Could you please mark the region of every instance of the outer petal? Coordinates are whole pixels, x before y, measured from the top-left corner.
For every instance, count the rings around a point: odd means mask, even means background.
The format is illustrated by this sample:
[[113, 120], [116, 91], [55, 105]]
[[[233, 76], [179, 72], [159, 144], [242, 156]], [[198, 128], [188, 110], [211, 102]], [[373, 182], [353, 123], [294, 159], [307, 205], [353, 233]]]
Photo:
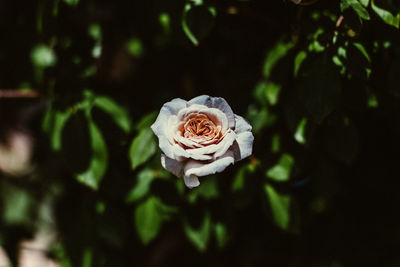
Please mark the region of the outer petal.
[[194, 175], [189, 175], [191, 176], [184, 176], [184, 181], [186, 186], [191, 189], [194, 187], [196, 187], [200, 185], [200, 183], [198, 177]]
[[175, 134], [174, 139], [178, 142], [186, 146], [186, 147], [193, 148], [198, 148], [204, 146], [202, 145], [197, 143], [192, 140], [179, 135], [180, 134]]
[[182, 161], [189, 158], [192, 158], [196, 160], [208, 160], [212, 159], [212, 156], [208, 155], [194, 154], [187, 153], [180, 145], [175, 143], [171, 144], [165, 136], [160, 136], [159, 139], [159, 146], [162, 151], [166, 156], [170, 158], [178, 161]]
[[232, 151], [234, 152], [235, 157], [235, 161], [238, 161], [247, 157], [251, 155], [252, 153], [252, 147], [254, 139], [253, 133], [249, 132], [244, 132], [239, 134], [238, 134], [235, 142], [232, 147]]
[[235, 119], [234, 114], [231, 108], [227, 102], [226, 101], [226, 100], [220, 97], [211, 97], [207, 95], [201, 95], [188, 101], [188, 105], [198, 104], [208, 106], [206, 107], [216, 108], [224, 112], [228, 119], [228, 124], [229, 128], [234, 128], [235, 126]]
[[174, 148], [173, 150], [173, 145], [168, 141], [167, 137], [166, 137], [162, 135], [158, 137], [159, 141], [159, 146], [163, 153], [164, 153], [170, 158], [174, 159], [175, 157]]
[[182, 177], [183, 175], [183, 163], [180, 162], [176, 160], [172, 159], [168, 157], [164, 154], [162, 154], [161, 157], [161, 163], [164, 168], [172, 173], [176, 176], [178, 177]]
[[248, 123], [248, 121], [244, 119], [244, 118], [240, 116], [235, 114], [235, 119], [236, 123], [235, 130], [236, 133], [249, 132], [252, 130], [252, 126]]
[[184, 175], [188, 177], [193, 175], [198, 176], [204, 176], [217, 173], [217, 172], [221, 172], [229, 165], [234, 163], [234, 156], [232, 151], [228, 150], [223, 156], [219, 158], [214, 161], [208, 162], [204, 162], [192, 160], [188, 161], [184, 167]]
[[191, 158], [195, 160], [201, 160], [205, 161], [213, 159], [212, 158], [212, 156], [208, 155], [201, 154], [197, 154], [189, 153], [185, 150], [178, 144], [174, 144], [172, 147], [174, 155], [172, 158], [177, 159], [188, 158], [186, 159]]
[[237, 135], [236, 141], [234, 143], [231, 149], [234, 153], [235, 157], [235, 161], [237, 161], [245, 158], [251, 155], [252, 153], [252, 147], [254, 139], [254, 137], [252, 133], [251, 134], [252, 127], [244, 118], [238, 115], [235, 115], [236, 124], [235, 131]]
[[192, 154], [201, 155], [214, 154], [213, 159], [217, 158], [223, 155], [232, 145], [236, 138], [236, 133], [230, 130], [229, 131], [220, 143], [216, 144], [212, 144], [201, 148], [189, 149], [186, 150], [189, 154], [194, 155]]
[[176, 115], [170, 115], [163, 127], [164, 127], [163, 132], [163, 133], [167, 138], [172, 145], [174, 142], [174, 138], [179, 122]]
[[152, 125], [151, 128], [155, 134], [159, 137], [165, 134], [165, 130], [169, 127], [167, 127], [169, 119], [171, 115], [177, 115], [180, 110], [186, 108], [187, 106], [187, 101], [184, 100], [179, 98], [176, 98], [171, 101], [164, 104], [160, 111], [160, 112], [156, 120]]

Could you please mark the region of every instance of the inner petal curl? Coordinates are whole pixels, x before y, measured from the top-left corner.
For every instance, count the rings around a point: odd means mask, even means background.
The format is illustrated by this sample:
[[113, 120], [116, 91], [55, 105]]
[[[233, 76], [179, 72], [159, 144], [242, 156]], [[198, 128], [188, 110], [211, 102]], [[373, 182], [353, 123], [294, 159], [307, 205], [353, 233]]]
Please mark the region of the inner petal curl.
[[218, 142], [222, 135], [221, 130], [221, 126], [218, 121], [212, 120], [204, 113], [192, 113], [187, 115], [184, 121], [179, 128], [178, 133], [185, 138], [189, 139], [199, 144], [206, 145]]

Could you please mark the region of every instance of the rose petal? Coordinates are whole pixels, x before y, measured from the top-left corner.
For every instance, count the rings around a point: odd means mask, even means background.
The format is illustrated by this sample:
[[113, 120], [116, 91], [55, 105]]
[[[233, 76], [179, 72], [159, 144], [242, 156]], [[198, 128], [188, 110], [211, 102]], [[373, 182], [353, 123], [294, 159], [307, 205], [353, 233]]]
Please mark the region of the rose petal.
[[161, 109], [159, 114], [156, 120], [152, 125], [151, 128], [155, 134], [159, 137], [165, 134], [165, 130], [169, 128], [168, 126], [168, 122], [170, 118], [171, 115], [177, 115], [180, 110], [186, 108], [187, 106], [187, 101], [184, 100], [179, 98], [176, 98], [171, 101], [166, 103], [165, 103]]
[[161, 163], [164, 168], [172, 173], [176, 176], [178, 177], [182, 177], [183, 175], [183, 164], [180, 162], [176, 160], [172, 159], [168, 157], [164, 154], [162, 154], [161, 157]]
[[193, 154], [189, 153], [178, 144], [174, 144], [172, 149], [173, 149], [174, 156], [170, 158], [172, 158], [178, 160], [181, 158], [179, 157], [187, 158], [191, 158], [197, 160], [204, 160], [202, 161], [211, 160], [212, 158], [212, 156], [208, 155], [197, 154]]
[[188, 114], [196, 112], [203, 109], [207, 109], [207, 106], [196, 104], [194, 105], [188, 106], [180, 110], [177, 115], [178, 119], [178, 120], [182, 121], [184, 118], [184, 117], [188, 116]]
[[203, 162], [192, 160], [188, 161], [184, 167], [184, 175], [188, 177], [193, 175], [198, 176], [204, 176], [217, 173], [217, 172], [221, 172], [229, 165], [234, 163], [234, 156], [232, 151], [228, 150], [223, 156], [211, 162]]
[[201, 113], [198, 115], [205, 114], [210, 119], [217, 125], [221, 125], [223, 131], [225, 131], [230, 127], [229, 123], [229, 119], [226, 113], [217, 108], [210, 108], [206, 106], [197, 104], [193, 104], [193, 105], [183, 109], [178, 112], [177, 117], [178, 121], [182, 121], [187, 117], [192, 117], [197, 115], [193, 115], [190, 113]]
[[229, 131], [225, 136], [221, 142], [220, 141], [221, 146], [216, 152], [214, 155], [214, 158], [218, 158], [226, 153], [236, 139], [236, 133], [233, 132], [235, 131]]
[[213, 156], [214, 159], [219, 157], [223, 155], [229, 148], [232, 145], [236, 138], [236, 134], [232, 131], [229, 131], [223, 139], [222, 139], [220, 143], [216, 144], [212, 144], [201, 148], [189, 149], [186, 150], [189, 154], [194, 155], [194, 154], [198, 155], [211, 154], [215, 153]]
[[159, 146], [163, 153], [168, 157], [172, 159], [174, 159], [178, 161], [182, 161], [185, 159], [191, 158], [197, 160], [208, 160], [212, 159], [212, 156], [208, 155], [195, 154], [191, 154], [189, 153], [178, 144], [174, 143], [175, 144], [171, 144], [165, 136], [161, 136], [160, 138], [159, 136]]
[[201, 95], [188, 101], [188, 105], [190, 106], [195, 104], [204, 105], [211, 108], [216, 108], [222, 111], [226, 116], [228, 120], [228, 127], [230, 128], [234, 128], [235, 126], [235, 119], [234, 114], [231, 108], [227, 102], [223, 98], [219, 97], [212, 97], [205, 95]]
[[174, 138], [176, 141], [182, 144], [187, 147], [192, 148], [199, 148], [204, 146], [200, 144], [195, 142], [192, 140], [179, 135], [180, 134], [176, 134]]
[[173, 146], [166, 137], [162, 135], [158, 137], [159, 141], [159, 146], [163, 153], [169, 157], [170, 158], [175, 158], [174, 152], [173, 150]]
[[236, 142], [233, 144], [232, 149], [234, 151], [235, 157], [235, 161], [237, 161], [245, 158], [251, 155], [252, 153], [252, 147], [254, 139], [253, 133], [249, 132], [245, 132], [237, 134]]
[[237, 161], [245, 158], [251, 155], [252, 153], [252, 146], [254, 139], [254, 137], [251, 132], [252, 128], [252, 126], [242, 117], [238, 115], [235, 115], [236, 124], [235, 131], [237, 135], [236, 142], [233, 144], [232, 149], [234, 151], [235, 157], [235, 161]]
[[220, 125], [221, 127], [221, 131], [224, 133], [229, 127], [228, 117], [227, 117], [225, 113], [216, 108], [204, 108], [200, 110], [199, 109], [199, 113], [204, 114], [206, 114], [209, 119], [213, 121], [215, 125]]
[[200, 185], [200, 183], [198, 177], [194, 175], [189, 175], [191, 176], [184, 176], [184, 181], [186, 186], [191, 189], [194, 187], [196, 187]]
[[167, 123], [164, 126], [164, 131], [163, 133], [166, 138], [167, 136], [167, 138], [171, 144], [174, 144], [174, 138], [177, 127], [177, 126], [179, 123], [176, 115], [172, 115], [167, 119]]
[[235, 119], [236, 123], [235, 130], [236, 133], [249, 132], [252, 130], [252, 127], [247, 120], [240, 116], [235, 114]]

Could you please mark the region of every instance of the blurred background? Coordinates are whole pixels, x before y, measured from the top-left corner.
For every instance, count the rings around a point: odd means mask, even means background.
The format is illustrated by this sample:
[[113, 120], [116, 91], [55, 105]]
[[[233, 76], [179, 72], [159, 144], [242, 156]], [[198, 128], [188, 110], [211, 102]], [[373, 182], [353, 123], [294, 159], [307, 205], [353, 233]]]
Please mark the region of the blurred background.
[[[137, 266], [311, 266], [325, 267], [362, 266], [400, 266], [400, 228], [398, 223], [400, 143], [400, 0], [273, 0], [188, 0], [174, 1], [38, 0], [22, 1], [0, 0], [0, 216], [0, 266], [70, 267]], [[188, 100], [202, 94], [225, 98], [235, 113], [246, 117], [252, 125], [255, 138], [252, 156], [226, 169], [223, 173], [202, 178], [200, 187], [190, 190], [178, 179], [161, 167], [158, 143], [150, 128], [163, 104], [177, 97]]]

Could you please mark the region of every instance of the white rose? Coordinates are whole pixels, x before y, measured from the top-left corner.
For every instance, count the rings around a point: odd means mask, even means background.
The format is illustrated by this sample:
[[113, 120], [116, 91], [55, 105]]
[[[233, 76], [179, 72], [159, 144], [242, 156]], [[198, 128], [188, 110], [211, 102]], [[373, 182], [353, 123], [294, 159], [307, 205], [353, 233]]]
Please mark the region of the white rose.
[[159, 140], [159, 146], [163, 153], [161, 157], [161, 162], [163, 167], [178, 177], [183, 177], [187, 187], [192, 188], [201, 185], [197, 176], [203, 176], [221, 172], [228, 166], [233, 163], [251, 155], [252, 151], [252, 146], [254, 138], [251, 132], [252, 127], [245, 119], [240, 116], [234, 114], [231, 108], [223, 98], [203, 95], [188, 101], [177, 98], [164, 104], [155, 122], [151, 127], [153, 131]]

